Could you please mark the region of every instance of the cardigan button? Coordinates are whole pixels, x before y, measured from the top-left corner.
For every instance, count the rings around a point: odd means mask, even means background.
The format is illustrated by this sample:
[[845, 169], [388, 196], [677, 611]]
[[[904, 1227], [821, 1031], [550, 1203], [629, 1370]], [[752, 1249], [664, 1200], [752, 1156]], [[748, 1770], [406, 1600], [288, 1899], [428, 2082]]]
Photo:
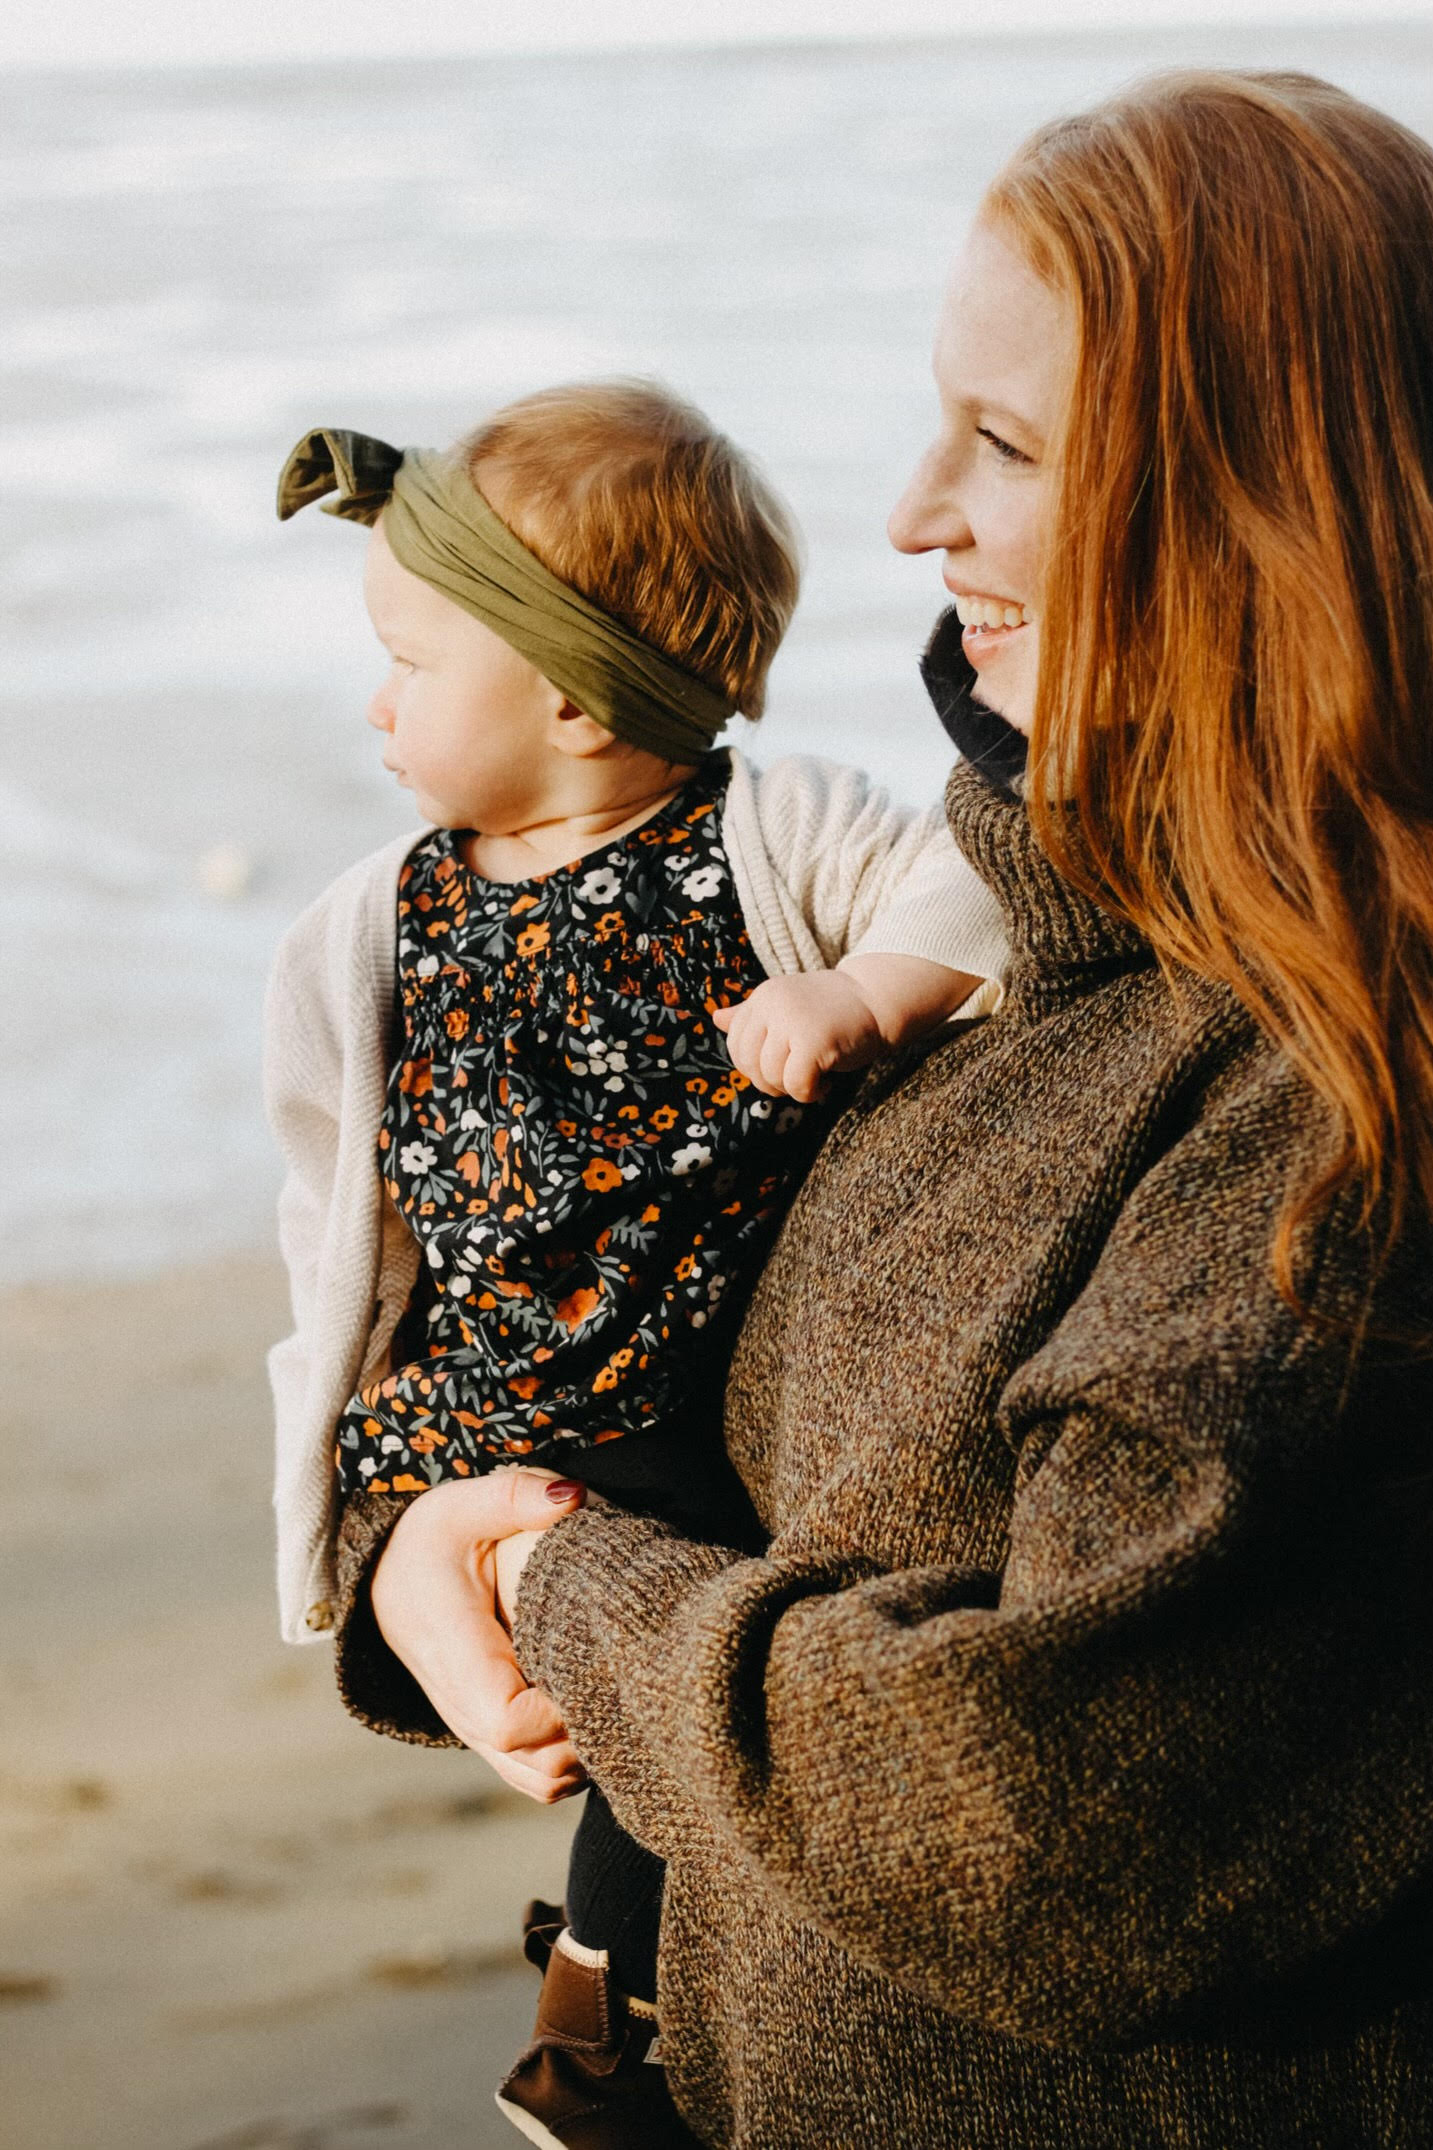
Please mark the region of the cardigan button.
[[320, 1632], [329, 1630], [334, 1625], [334, 1613], [332, 1605], [329, 1600], [321, 1600], [310, 1606], [305, 1615], [305, 1625], [310, 1631]]

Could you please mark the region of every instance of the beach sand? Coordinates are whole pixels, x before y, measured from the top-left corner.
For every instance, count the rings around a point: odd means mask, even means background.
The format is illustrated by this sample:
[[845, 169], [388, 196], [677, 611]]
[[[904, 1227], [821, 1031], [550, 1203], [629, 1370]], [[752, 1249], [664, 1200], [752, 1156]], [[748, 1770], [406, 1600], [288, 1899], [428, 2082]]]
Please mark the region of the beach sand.
[[208, 1265], [147, 1282], [22, 1288], [0, 1301], [0, 1344], [8, 1378], [0, 1571], [4, 1610], [0, 1703], [8, 1733], [0, 1773], [0, 2039], [7, 2053], [0, 2141], [10, 2150], [382, 2150], [504, 2146], [519, 2140], [491, 2106], [493, 2082], [530, 2027], [537, 1979], [517, 1955], [518, 1915], [529, 1894], [559, 1895], [574, 1805], [547, 1812], [505, 1791], [476, 1756], [406, 1748], [357, 1727], [337, 1703], [328, 1648], [290, 1649], [277, 1641], [271, 1577], [268, 1402], [261, 1353], [287, 1323], [278, 1265], [258, 1258]]

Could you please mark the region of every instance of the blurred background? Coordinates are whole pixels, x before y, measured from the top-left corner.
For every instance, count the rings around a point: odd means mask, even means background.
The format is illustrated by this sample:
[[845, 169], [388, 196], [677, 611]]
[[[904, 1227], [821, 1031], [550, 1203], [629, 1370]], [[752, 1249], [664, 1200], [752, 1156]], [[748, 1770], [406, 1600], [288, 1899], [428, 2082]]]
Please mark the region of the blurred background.
[[0, 2140], [21, 2150], [425, 2150], [516, 2141], [490, 2110], [493, 2071], [525, 2034], [535, 1986], [513, 1947], [523, 1897], [559, 1888], [567, 1821], [500, 1796], [476, 1759], [391, 1747], [346, 1722], [322, 1650], [283, 1651], [272, 1636], [263, 1350], [286, 1322], [270, 1222], [278, 1172], [258, 1107], [258, 1024], [265, 969], [282, 928], [331, 876], [410, 819], [362, 718], [380, 656], [360, 604], [361, 536], [320, 516], [277, 525], [273, 481], [294, 438], [319, 422], [441, 444], [512, 394], [586, 373], [655, 373], [692, 397], [764, 461], [807, 533], [807, 589], [752, 754], [810, 751], [865, 763], [909, 801], [935, 796], [948, 758], [914, 665], [943, 596], [936, 567], [889, 553], [883, 520], [934, 420], [928, 349], [946, 265], [984, 181], [1029, 127], [1157, 64], [1296, 66], [1326, 75], [1433, 135], [1433, 15], [1380, 23], [1358, 5], [1020, 6], [905, 0], [877, 9], [734, 0], [719, 29], [688, 5], [530, 6], [519, 29], [490, 6], [445, 0], [404, 25], [376, 0], [203, 11], [183, 0], [92, 16], [83, 0], [23, 0], [0, 32], [0, 589], [6, 644], [0, 675], [0, 1140], [4, 1643], [0, 1661], [0, 2039], [8, 2052]]

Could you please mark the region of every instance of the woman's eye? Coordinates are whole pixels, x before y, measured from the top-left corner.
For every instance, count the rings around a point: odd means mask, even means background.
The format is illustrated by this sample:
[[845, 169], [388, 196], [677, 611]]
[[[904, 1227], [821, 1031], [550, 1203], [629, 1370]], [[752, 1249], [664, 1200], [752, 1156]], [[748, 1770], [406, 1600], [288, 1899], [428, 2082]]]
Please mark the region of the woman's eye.
[[1017, 463], [1029, 463], [1032, 459], [987, 427], [977, 427], [978, 435], [990, 444], [1001, 460]]

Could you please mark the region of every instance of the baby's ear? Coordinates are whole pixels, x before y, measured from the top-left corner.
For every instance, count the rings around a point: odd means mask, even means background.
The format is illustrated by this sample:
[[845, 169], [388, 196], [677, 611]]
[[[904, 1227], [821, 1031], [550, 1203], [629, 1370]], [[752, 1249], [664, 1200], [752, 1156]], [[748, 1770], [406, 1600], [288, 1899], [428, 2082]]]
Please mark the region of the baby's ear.
[[548, 731], [549, 743], [558, 751], [576, 758], [588, 758], [611, 750], [615, 743], [613, 733], [587, 715], [569, 700], [564, 699], [549, 721]]

